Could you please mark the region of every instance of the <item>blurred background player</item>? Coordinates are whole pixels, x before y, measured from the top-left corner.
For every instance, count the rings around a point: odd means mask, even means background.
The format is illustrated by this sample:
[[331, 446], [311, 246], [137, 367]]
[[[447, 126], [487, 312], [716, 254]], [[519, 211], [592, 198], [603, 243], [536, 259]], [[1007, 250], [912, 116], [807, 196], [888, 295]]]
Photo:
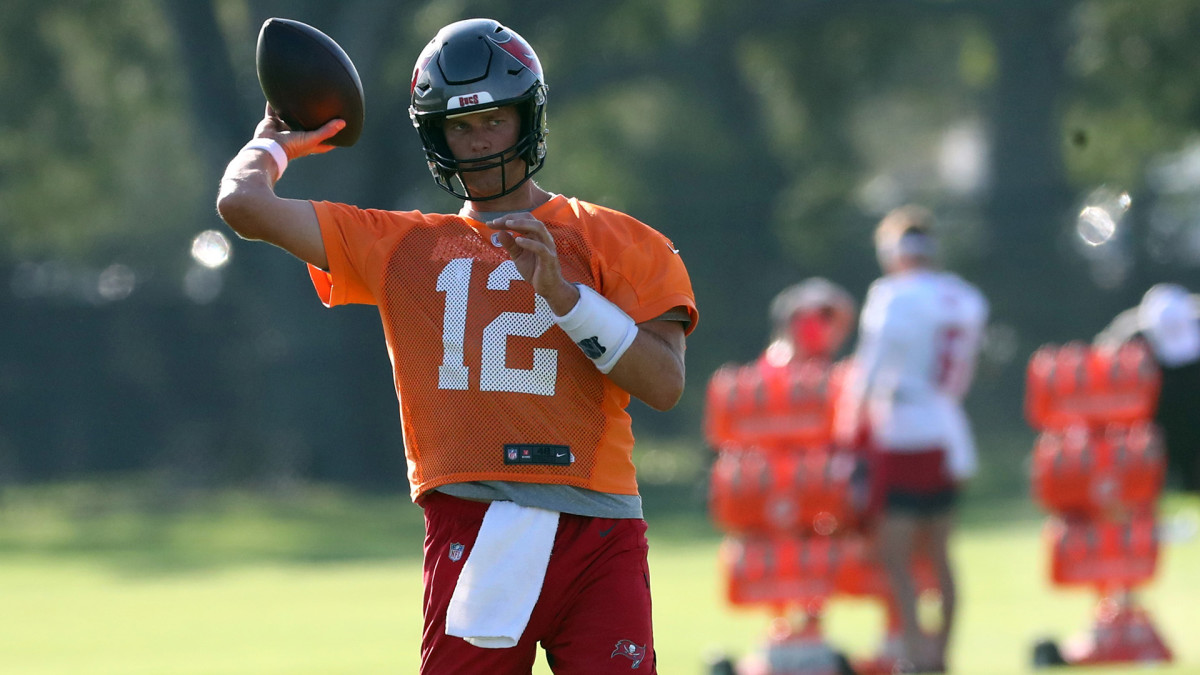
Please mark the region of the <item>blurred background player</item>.
[[[955, 581], [947, 550], [960, 483], [972, 475], [976, 467], [974, 441], [961, 403], [971, 384], [988, 312], [986, 299], [973, 285], [936, 267], [937, 250], [932, 215], [922, 207], [910, 205], [896, 209], [885, 216], [875, 231], [875, 247], [884, 276], [871, 285], [863, 306], [853, 364], [836, 407], [834, 432], [837, 441], [850, 446], [863, 443], [864, 435], [877, 452], [871, 468], [880, 511], [877, 531], [879, 550], [896, 603], [902, 630], [901, 664], [915, 672], [942, 671], [956, 608]], [[912, 573], [913, 555], [924, 555], [933, 565], [941, 598], [941, 623], [936, 634], [927, 637], [918, 622], [916, 589]]]
[[1181, 284], [1159, 283], [1147, 290], [1139, 304], [1119, 314], [1095, 339], [1096, 345], [1113, 346], [1132, 340], [1145, 340], [1162, 373], [1162, 386], [1154, 420], [1162, 431], [1168, 456], [1167, 481], [1170, 487], [1200, 494], [1200, 425], [1195, 422], [1195, 407], [1200, 398], [1200, 296], [1190, 293]]
[[853, 327], [857, 304], [851, 295], [842, 287], [824, 278], [814, 277], [783, 289], [771, 302], [769, 312], [772, 328], [771, 342], [764, 352], [763, 359], [772, 366], [779, 367], [792, 362], [815, 358], [829, 363], [841, 348]]
[[412, 499], [423, 507], [426, 523], [421, 673], [530, 673], [540, 641], [554, 673], [656, 672], [644, 519], [632, 460], [633, 438], [626, 408], [632, 394], [660, 411], [674, 406], [683, 391], [685, 336], [698, 320], [690, 282], [678, 252], [664, 236], [627, 215], [544, 190], [530, 179], [544, 162], [546, 86], [538, 57], [521, 36], [490, 19], [475, 19], [449, 24], [424, 48], [413, 73], [410, 110], [436, 183], [464, 201], [458, 215], [368, 210], [344, 204], [283, 199], [273, 189], [287, 161], [333, 149], [323, 142], [344, 126], [336, 120], [313, 132], [288, 130], [271, 111], [258, 125], [254, 140], [231, 161], [221, 184], [217, 210], [240, 236], [272, 242], [309, 264], [312, 279], [324, 304], [378, 304], [400, 403]]

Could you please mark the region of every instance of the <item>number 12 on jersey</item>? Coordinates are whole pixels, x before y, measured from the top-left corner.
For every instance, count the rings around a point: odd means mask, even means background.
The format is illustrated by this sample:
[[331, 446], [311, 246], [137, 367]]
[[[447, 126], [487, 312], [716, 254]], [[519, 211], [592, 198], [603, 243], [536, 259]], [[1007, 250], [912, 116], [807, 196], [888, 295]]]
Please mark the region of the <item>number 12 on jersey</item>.
[[[508, 336], [538, 338], [554, 325], [552, 311], [544, 298], [534, 293], [534, 307], [532, 312], [502, 312], [483, 329], [481, 339], [479, 382], [480, 391], [510, 392], [549, 396], [554, 395], [558, 369], [558, 351], [554, 349], [533, 348], [533, 368], [526, 370], [506, 367]], [[470, 371], [465, 362], [464, 348], [470, 295], [470, 284], [474, 260], [470, 258], [457, 258], [449, 261], [438, 275], [436, 290], [445, 293], [445, 301], [442, 336], [443, 358], [438, 370], [438, 389], [465, 390], [469, 389]], [[486, 288], [491, 291], [508, 292], [511, 282], [523, 279], [512, 260], [502, 262], [488, 275]]]

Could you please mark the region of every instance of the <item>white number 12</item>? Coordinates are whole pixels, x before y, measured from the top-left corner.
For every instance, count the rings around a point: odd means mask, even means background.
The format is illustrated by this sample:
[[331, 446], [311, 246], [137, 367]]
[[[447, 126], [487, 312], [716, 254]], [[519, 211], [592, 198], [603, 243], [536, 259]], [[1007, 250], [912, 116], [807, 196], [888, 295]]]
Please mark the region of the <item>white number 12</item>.
[[[483, 329], [479, 390], [521, 393], [553, 396], [557, 374], [557, 350], [536, 347], [533, 351], [533, 367], [528, 370], [506, 367], [508, 336], [538, 338], [553, 325], [552, 313], [546, 300], [536, 293], [533, 313], [503, 312]], [[446, 294], [443, 321], [443, 360], [438, 369], [438, 389], [463, 390], [469, 389], [469, 371], [465, 363], [464, 348], [468, 302], [473, 259], [459, 258], [449, 261], [438, 276], [436, 289]], [[507, 260], [489, 274], [487, 284], [489, 290], [505, 291], [509, 289], [511, 282], [522, 279], [513, 261]]]

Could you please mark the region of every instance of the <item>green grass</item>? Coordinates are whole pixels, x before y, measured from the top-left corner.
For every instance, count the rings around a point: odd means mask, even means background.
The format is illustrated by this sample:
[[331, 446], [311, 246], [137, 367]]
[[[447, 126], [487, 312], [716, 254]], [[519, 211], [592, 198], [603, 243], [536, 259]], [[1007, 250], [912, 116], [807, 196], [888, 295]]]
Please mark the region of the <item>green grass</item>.
[[[232, 492], [165, 499], [148, 483], [117, 482], [9, 489], [0, 496], [0, 672], [6, 675], [415, 673], [420, 625], [420, 512], [402, 497], [364, 497], [331, 490], [308, 489], [286, 496], [266, 497]], [[955, 547], [962, 584], [962, 619], [952, 655], [956, 674], [1027, 673], [1031, 643], [1038, 636], [1066, 637], [1088, 626], [1093, 597], [1087, 592], [1057, 590], [1047, 584], [1040, 516], [1027, 502], [969, 503]], [[690, 492], [647, 498], [660, 671], [667, 675], [703, 673], [705, 656], [717, 650], [743, 656], [762, 640], [767, 620], [763, 612], [730, 609], [724, 604], [715, 556], [719, 537], [709, 527]], [[1193, 636], [1200, 619], [1200, 543], [1195, 538], [1165, 547], [1159, 578], [1141, 595], [1178, 658], [1172, 667], [1153, 670], [1164, 674], [1200, 673], [1200, 644]], [[855, 654], [875, 648], [883, 619], [872, 602], [834, 600], [827, 615], [827, 632], [835, 643]], [[1200, 500], [1173, 496], [1163, 507], [1167, 518], [1196, 518]], [[1113, 673], [1120, 668], [1070, 672]]]

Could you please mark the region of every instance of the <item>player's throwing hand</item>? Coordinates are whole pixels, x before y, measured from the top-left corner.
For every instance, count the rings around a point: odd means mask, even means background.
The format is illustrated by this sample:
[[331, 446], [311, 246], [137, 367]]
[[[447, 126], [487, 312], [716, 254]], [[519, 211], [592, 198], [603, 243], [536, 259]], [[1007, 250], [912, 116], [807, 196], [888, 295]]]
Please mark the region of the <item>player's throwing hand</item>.
[[346, 121], [339, 119], [333, 119], [313, 131], [292, 131], [268, 103], [264, 116], [255, 129], [255, 138], [264, 138], [273, 139], [281, 145], [290, 160], [313, 154], [322, 154], [337, 147], [324, 142], [334, 136], [346, 126]]

